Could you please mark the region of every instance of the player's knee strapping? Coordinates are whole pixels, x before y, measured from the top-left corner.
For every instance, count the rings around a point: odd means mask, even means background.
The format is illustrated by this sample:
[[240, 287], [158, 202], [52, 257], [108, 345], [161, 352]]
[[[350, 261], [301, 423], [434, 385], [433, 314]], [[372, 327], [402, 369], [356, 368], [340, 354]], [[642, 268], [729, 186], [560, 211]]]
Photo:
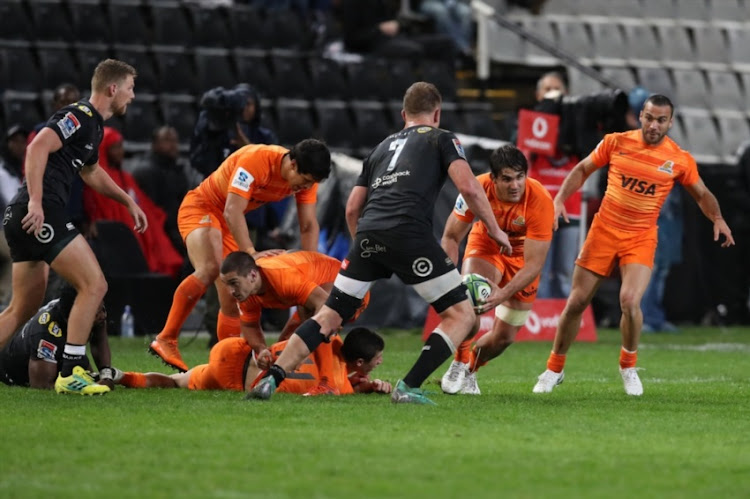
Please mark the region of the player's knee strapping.
[[495, 316], [506, 323], [513, 326], [523, 326], [530, 314], [532, 310], [521, 310], [513, 309], [501, 304], [495, 308]]
[[321, 333], [321, 325], [313, 319], [311, 319], [304, 322], [297, 330], [294, 334], [300, 337], [307, 347], [309, 352], [313, 352], [325, 339]]
[[454, 305], [468, 299], [467, 293], [468, 291], [467, 287], [462, 283], [433, 302], [431, 304], [437, 313], [441, 313], [445, 310]]
[[334, 286], [327, 300], [326, 305], [336, 311], [339, 315], [344, 323], [350, 320], [355, 315], [363, 300], [350, 295], [342, 291]]

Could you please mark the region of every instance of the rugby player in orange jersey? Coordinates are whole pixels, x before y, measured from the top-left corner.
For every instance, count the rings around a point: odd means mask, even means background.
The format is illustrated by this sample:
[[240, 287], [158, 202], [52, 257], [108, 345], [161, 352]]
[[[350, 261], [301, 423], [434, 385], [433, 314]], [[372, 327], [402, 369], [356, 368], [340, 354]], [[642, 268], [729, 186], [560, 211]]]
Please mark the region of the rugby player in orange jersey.
[[[455, 207], [445, 226], [441, 244], [447, 255], [457, 264], [460, 242], [469, 234], [461, 274], [475, 273], [488, 278], [494, 289], [479, 312], [496, 308], [492, 331], [478, 339], [472, 350], [470, 337], [461, 343], [449, 368], [441, 380], [442, 390], [446, 393], [481, 394], [476, 379], [476, 370], [490, 360], [500, 355], [512, 344], [516, 334], [525, 323], [536, 297], [541, 272], [551, 243], [554, 220], [554, 210], [551, 195], [539, 181], [527, 177], [528, 163], [522, 152], [513, 145], [505, 145], [492, 152], [490, 159], [491, 172], [477, 177], [487, 196], [500, 229], [508, 235], [512, 248], [512, 254], [501, 254], [497, 246], [489, 237], [484, 224], [473, 224], [475, 217], [460, 194], [457, 199]], [[478, 316], [472, 334], [478, 332], [479, 320]]]
[[239, 313], [230, 293], [218, 279], [222, 258], [232, 252], [239, 250], [259, 256], [250, 238], [244, 214], [261, 206], [294, 195], [296, 199], [302, 250], [317, 250], [319, 231], [315, 208], [317, 184], [330, 174], [330, 152], [323, 142], [313, 139], [305, 139], [288, 150], [280, 146], [266, 145], [249, 145], [241, 148], [229, 156], [218, 169], [185, 196], [178, 213], [178, 227], [186, 245], [189, 258], [195, 270], [178, 287], [164, 328], [150, 345], [149, 351], [175, 369], [186, 371], [187, 366], [182, 359], [178, 347], [178, 338], [183, 324], [197, 302], [212, 282], [217, 286], [220, 304], [217, 331], [219, 339], [239, 335]]
[[[297, 306], [297, 313], [288, 320], [278, 341], [287, 340], [299, 324], [319, 311], [327, 299], [341, 265], [339, 260], [316, 252], [304, 251], [295, 251], [256, 260], [245, 252], [234, 252], [229, 254], [222, 264], [220, 278], [237, 302], [240, 312], [241, 334], [258, 354], [267, 348], [260, 322], [262, 308], [276, 308], [283, 309]], [[318, 357], [313, 351], [320, 374], [321, 383], [317, 391], [325, 394], [331, 386], [326, 382], [333, 377], [333, 367], [327, 356]], [[355, 320], [369, 304], [369, 291], [351, 321]]]
[[547, 393], [563, 381], [565, 357], [579, 329], [582, 313], [591, 301], [602, 280], [610, 274], [615, 264], [619, 264], [622, 282], [620, 292], [622, 346], [619, 361], [625, 392], [629, 395], [640, 396], [644, 391], [636, 369], [637, 351], [643, 320], [640, 303], [650, 280], [657, 240], [657, 220], [661, 207], [675, 182], [680, 182], [695, 200], [703, 213], [713, 224], [713, 237], [716, 242], [724, 235], [721, 247], [727, 247], [735, 244], [731, 231], [722, 217], [718, 201], [701, 180], [694, 158], [668, 137], [667, 133], [673, 123], [674, 104], [664, 95], [650, 95], [640, 113], [641, 129], [606, 135], [593, 152], [576, 166], [566, 178], [554, 201], [556, 229], [558, 216], [566, 217], [563, 202], [579, 188], [593, 171], [609, 163], [607, 189], [576, 263], [571, 292], [559, 321], [552, 351], [547, 362], [547, 369], [539, 376], [533, 393]]
[[[243, 391], [250, 390], [254, 381], [280, 354], [287, 342], [279, 342], [266, 349], [257, 357], [248, 343], [241, 338], [229, 338], [219, 342], [212, 348], [208, 363], [196, 366], [187, 372], [169, 375], [158, 373], [116, 372], [115, 383], [132, 388], [186, 388], [192, 390], [222, 390]], [[333, 366], [333, 376], [330, 381], [333, 389], [329, 394], [342, 395], [356, 393], [390, 393], [392, 388], [390, 382], [369, 378], [370, 372], [382, 363], [384, 346], [383, 338], [369, 329], [360, 327], [349, 331], [343, 341], [337, 336], [333, 337], [330, 343], [324, 343], [316, 351], [318, 357], [325, 356]], [[277, 391], [300, 394], [310, 394], [319, 384], [321, 379], [316, 356], [310, 355], [293, 371], [289, 373], [287, 380]]]

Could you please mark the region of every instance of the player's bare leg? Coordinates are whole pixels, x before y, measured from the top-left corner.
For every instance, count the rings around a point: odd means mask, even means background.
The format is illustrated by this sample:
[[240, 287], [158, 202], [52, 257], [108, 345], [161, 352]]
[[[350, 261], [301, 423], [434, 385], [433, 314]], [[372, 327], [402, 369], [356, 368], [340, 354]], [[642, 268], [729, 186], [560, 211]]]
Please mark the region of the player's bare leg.
[[622, 335], [622, 346], [619, 361], [620, 372], [623, 380], [625, 391], [628, 395], [640, 396], [643, 392], [643, 387], [636, 370], [637, 352], [643, 321], [640, 305], [642, 297], [646, 290], [651, 276], [651, 269], [645, 265], [637, 264], [626, 264], [621, 267], [622, 284], [620, 291], [620, 302], [622, 313], [620, 326]]
[[42, 304], [47, 285], [49, 266], [43, 261], [36, 261], [32, 262], [15, 262], [12, 266], [12, 297], [9, 305], [0, 315], [0, 348], [4, 347], [15, 332], [33, 316]]

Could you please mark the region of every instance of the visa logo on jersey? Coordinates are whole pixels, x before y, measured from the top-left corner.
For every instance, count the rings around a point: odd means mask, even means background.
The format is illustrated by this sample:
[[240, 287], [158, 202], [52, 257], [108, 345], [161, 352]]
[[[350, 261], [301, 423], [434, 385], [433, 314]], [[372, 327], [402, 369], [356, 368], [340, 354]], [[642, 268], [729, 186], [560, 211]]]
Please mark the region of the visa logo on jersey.
[[649, 182], [632, 177], [627, 177], [621, 174], [622, 187], [636, 193], [654, 196], [656, 193], [656, 184], [649, 184]]

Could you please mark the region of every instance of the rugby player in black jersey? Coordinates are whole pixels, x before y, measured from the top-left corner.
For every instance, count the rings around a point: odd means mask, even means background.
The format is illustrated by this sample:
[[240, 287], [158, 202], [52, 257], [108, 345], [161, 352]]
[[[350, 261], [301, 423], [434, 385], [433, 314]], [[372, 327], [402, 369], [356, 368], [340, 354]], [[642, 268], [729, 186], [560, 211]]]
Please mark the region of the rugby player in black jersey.
[[107, 393], [110, 388], [96, 383], [84, 367], [85, 347], [98, 308], [107, 290], [107, 284], [94, 254], [86, 241], [67, 218], [65, 209], [74, 175], [79, 175], [92, 189], [125, 205], [133, 218], [135, 230], [144, 231], [147, 227], [146, 217], [135, 201], [114, 182], [98, 165], [98, 149], [103, 133], [103, 122], [113, 116], [123, 115], [134, 96], [135, 69], [124, 62], [108, 59], [99, 63], [93, 74], [90, 99], [80, 100], [57, 111], [28, 146], [26, 156], [26, 179], [4, 212], [3, 223], [13, 262], [12, 297], [9, 307], [0, 314], [0, 347], [4, 346], [14, 332], [32, 316], [42, 304], [50, 267], [77, 290], [77, 294], [68, 319], [68, 335], [63, 350], [61, 371], [55, 383], [57, 393], [73, 393], [87, 395]]
[[458, 271], [433, 235], [432, 222], [435, 201], [445, 180], [450, 177], [472, 210], [487, 228], [488, 234], [498, 245], [501, 252], [512, 252], [507, 234], [500, 230], [485, 193], [472, 172], [460, 142], [452, 132], [439, 128], [442, 97], [434, 84], [418, 82], [409, 87], [404, 97], [402, 114], [405, 124], [404, 129], [388, 137], [375, 148], [364, 161], [363, 170], [347, 202], [346, 219], [354, 241], [334, 283], [334, 288], [322, 309], [298, 328], [282, 354], [267, 374], [249, 394], [248, 398], [269, 399], [289, 371], [352, 316], [374, 281], [395, 274], [434, 307], [442, 321], [428, 338], [420, 356], [411, 370], [395, 387], [391, 399], [395, 403], [432, 403], [419, 388], [426, 378], [455, 352], [456, 348], [468, 335], [476, 318]]

